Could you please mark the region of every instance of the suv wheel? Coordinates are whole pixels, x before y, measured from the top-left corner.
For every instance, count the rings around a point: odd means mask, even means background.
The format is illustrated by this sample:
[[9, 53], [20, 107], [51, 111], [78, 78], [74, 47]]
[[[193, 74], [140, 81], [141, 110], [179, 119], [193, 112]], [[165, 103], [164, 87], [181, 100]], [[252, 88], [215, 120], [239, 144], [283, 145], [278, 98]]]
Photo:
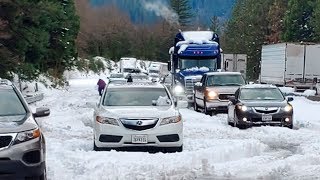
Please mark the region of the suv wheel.
[[212, 116], [212, 112], [207, 109], [206, 100], [205, 98], [203, 104], [204, 102], [204, 105], [203, 109], [205, 114], [208, 115]]
[[196, 102], [195, 95], [194, 97], [194, 101], [193, 106], [194, 104], [194, 109], [196, 112], [200, 112], [199, 109], [199, 108]]

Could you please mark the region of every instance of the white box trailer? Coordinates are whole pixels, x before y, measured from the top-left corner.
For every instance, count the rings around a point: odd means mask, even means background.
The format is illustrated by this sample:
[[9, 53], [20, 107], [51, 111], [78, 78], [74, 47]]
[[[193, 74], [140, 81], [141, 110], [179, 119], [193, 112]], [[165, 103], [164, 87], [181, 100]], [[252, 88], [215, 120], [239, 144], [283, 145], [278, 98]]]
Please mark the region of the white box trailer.
[[[120, 60], [120, 70], [118, 70], [122, 73], [126, 73], [132, 70], [133, 69], [137, 69], [137, 60], [136, 58], [128, 57], [122, 57]], [[129, 71], [126, 70], [128, 69]]]
[[223, 71], [230, 72], [240, 72], [245, 78], [246, 76], [246, 71], [247, 59], [247, 55], [245, 54], [222, 54], [222, 67]]
[[266, 45], [262, 46], [261, 67], [260, 82], [263, 83], [273, 84], [281, 86], [288, 86], [296, 88], [296, 90], [307, 89], [314, 89], [317, 82], [320, 78], [320, 45], [294, 44], [296, 43], [282, 43], [278, 44]]

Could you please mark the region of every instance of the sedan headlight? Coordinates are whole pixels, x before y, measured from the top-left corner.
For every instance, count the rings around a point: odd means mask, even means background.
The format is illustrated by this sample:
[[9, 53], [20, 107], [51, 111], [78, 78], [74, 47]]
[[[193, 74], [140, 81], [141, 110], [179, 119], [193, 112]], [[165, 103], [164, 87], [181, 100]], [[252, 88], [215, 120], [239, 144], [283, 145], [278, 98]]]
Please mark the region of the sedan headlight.
[[112, 125], [119, 126], [117, 119], [106, 117], [96, 116], [96, 121], [102, 124], [108, 124]]
[[39, 128], [36, 129], [27, 131], [26, 131], [18, 133], [15, 139], [14, 144], [17, 144], [25, 142], [36, 138], [40, 137], [41, 134]]
[[287, 104], [289, 105], [287, 105], [283, 108], [285, 112], [289, 112], [293, 110], [291, 109], [293, 109], [291, 105]]
[[250, 108], [244, 105], [239, 105], [238, 108], [239, 109], [244, 112], [249, 110]]
[[180, 116], [175, 116], [171, 117], [163, 118], [160, 124], [160, 125], [164, 125], [173, 123], [177, 123], [181, 121], [181, 116], [179, 115]]

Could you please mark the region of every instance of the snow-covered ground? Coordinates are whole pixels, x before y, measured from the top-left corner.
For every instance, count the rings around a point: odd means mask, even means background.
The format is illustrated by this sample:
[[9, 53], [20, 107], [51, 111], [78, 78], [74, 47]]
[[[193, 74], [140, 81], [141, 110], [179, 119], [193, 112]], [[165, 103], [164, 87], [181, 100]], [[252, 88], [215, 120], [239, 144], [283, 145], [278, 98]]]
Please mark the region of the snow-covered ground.
[[181, 109], [184, 122], [184, 151], [180, 153], [165, 154], [161, 153], [152, 154], [143, 152], [93, 152], [93, 131], [92, 127], [93, 117], [93, 109], [89, 108], [87, 102], [97, 102], [99, 98], [95, 85], [98, 79], [72, 79], [68, 90], [47, 90], [45, 99], [32, 105], [32, 108], [44, 106], [51, 108], [51, 116], [44, 118], [38, 119], [46, 138], [47, 148], [47, 167], [49, 180], [105, 180], [112, 179], [137, 180], [214, 179], [315, 179], [320, 179], [320, 103], [310, 101], [303, 97], [296, 97], [293, 102], [295, 119], [294, 130], [278, 127], [258, 127], [242, 130], [228, 126], [225, 113], [212, 117], [196, 112], [190, 109]]

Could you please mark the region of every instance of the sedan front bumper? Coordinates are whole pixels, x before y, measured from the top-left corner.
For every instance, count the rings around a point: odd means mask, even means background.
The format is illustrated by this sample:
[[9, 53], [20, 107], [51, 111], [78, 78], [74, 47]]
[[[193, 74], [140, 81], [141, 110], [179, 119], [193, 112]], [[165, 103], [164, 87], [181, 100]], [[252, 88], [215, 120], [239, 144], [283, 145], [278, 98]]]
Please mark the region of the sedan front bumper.
[[[255, 126], [267, 125], [274, 126], [279, 126], [292, 127], [293, 121], [293, 114], [291, 110], [291, 112], [287, 112], [280, 110], [279, 112], [270, 114], [264, 114], [255, 112], [252, 110], [251, 110], [244, 112], [239, 111], [241, 110], [237, 110], [236, 112], [236, 116], [239, 125], [248, 126], [246, 127]], [[272, 118], [270, 119], [267, 118], [267, 120], [264, 119], [263, 116], [268, 116]], [[287, 122], [286, 120], [287, 118]]]
[[[135, 130], [129, 129], [120, 124], [117, 126], [105, 124], [101, 124], [96, 122], [94, 136], [95, 145], [100, 148], [109, 148], [132, 147], [178, 147], [182, 146], [183, 142], [183, 129], [182, 122], [164, 125], [160, 126], [158, 123], [154, 128], [143, 130]], [[139, 136], [141, 135], [147, 138], [147, 143], [134, 143], [132, 139], [135, 136]]]

